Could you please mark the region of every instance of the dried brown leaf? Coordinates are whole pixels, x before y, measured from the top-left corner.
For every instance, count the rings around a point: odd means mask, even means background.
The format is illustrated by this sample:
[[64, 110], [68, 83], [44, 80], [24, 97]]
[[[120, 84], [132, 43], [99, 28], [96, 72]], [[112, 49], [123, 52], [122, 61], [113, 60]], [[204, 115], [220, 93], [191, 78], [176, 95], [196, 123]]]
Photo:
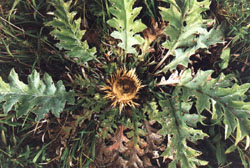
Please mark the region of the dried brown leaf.
[[142, 50], [141, 60], [143, 61], [144, 59], [144, 55], [149, 52], [153, 52], [154, 50], [151, 46], [150, 48], [151, 43], [155, 41], [155, 40], [163, 35], [164, 35], [164, 31], [165, 25], [163, 23], [159, 25], [158, 24], [152, 17], [151, 26], [144, 30], [142, 33], [145, 40], [145, 41], [143, 45]]

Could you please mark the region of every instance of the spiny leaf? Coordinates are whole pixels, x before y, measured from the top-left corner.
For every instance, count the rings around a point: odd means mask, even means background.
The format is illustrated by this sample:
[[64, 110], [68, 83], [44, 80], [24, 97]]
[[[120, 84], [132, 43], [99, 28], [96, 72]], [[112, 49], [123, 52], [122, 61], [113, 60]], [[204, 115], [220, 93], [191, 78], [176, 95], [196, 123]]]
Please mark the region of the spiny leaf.
[[184, 50], [186, 49], [179, 48], [174, 51], [175, 59], [174, 59], [167, 65], [161, 70], [157, 73], [164, 72], [165, 72], [169, 70], [173, 70], [176, 69], [177, 65], [183, 65], [185, 67], [189, 66], [188, 65], [189, 57], [193, 54], [195, 53], [195, 49], [194, 48], [188, 49]]
[[85, 33], [85, 30], [81, 30], [80, 28], [81, 22], [81, 18], [74, 20], [74, 18], [76, 14], [76, 12], [70, 12], [70, 7], [71, 1], [65, 2], [62, 0], [54, 0], [50, 2], [55, 8], [55, 10], [52, 14], [55, 16], [54, 19], [46, 24], [47, 26], [51, 26], [55, 29], [50, 33], [60, 42], [55, 45], [61, 50], [64, 49], [66, 50], [66, 56], [75, 59], [73, 60], [80, 64], [88, 62], [89, 61], [95, 59], [95, 56], [96, 50], [94, 47], [90, 49], [87, 43], [87, 41], [81, 42], [82, 38]]
[[201, 13], [209, 9], [210, 1], [206, 0], [199, 2], [196, 0], [188, 0], [182, 1], [164, 0], [170, 3], [170, 8], [166, 8], [160, 7], [162, 18], [170, 23], [167, 26], [164, 31], [169, 38], [162, 45], [167, 48], [168, 52], [156, 67], [156, 70], [164, 62], [167, 57], [171, 55], [176, 56], [170, 63], [157, 73], [166, 72], [170, 70], [176, 69], [176, 65], [182, 65], [187, 67], [189, 59], [189, 57], [195, 53], [195, 51], [201, 48], [207, 49], [211, 45], [222, 42], [224, 35], [222, 26], [215, 27], [208, 31], [206, 27], [207, 20], [203, 19]]
[[138, 33], [145, 29], [147, 27], [140, 21], [142, 20], [135, 20], [135, 19], [139, 14], [142, 8], [143, 7], [139, 7], [133, 8], [133, 6], [136, 0], [110, 0], [111, 5], [110, 10], [111, 14], [115, 16], [107, 22], [110, 26], [116, 29], [111, 35], [113, 37], [122, 41], [117, 45], [120, 47], [125, 50], [125, 54], [130, 53], [131, 53], [135, 54], [136, 52], [135, 48], [132, 46], [136, 45], [140, 45], [143, 43], [143, 39], [140, 35], [136, 34]]
[[[196, 167], [196, 165], [204, 165], [208, 162], [197, 159], [195, 158], [202, 153], [193, 149], [187, 146], [187, 141], [190, 141], [194, 143], [203, 138], [208, 136], [200, 130], [197, 130], [191, 127], [196, 125], [189, 122], [193, 122], [197, 123], [199, 121], [197, 115], [193, 117], [191, 114], [188, 114], [190, 109], [191, 109], [192, 105], [191, 103], [182, 103], [180, 104], [174, 100], [169, 100], [166, 95], [164, 99], [161, 96], [159, 103], [161, 111], [158, 110], [157, 104], [153, 99], [149, 104], [144, 106], [143, 111], [149, 114], [150, 120], [155, 120], [160, 123], [162, 127], [158, 133], [165, 136], [172, 137], [168, 141], [168, 146], [166, 151], [162, 155], [165, 159], [168, 158], [174, 159], [169, 167], [176, 167], [179, 162], [182, 167]], [[192, 118], [192, 121], [187, 120]]]
[[160, 7], [163, 19], [169, 21], [169, 25], [165, 28], [165, 33], [171, 38], [162, 45], [169, 49], [186, 46], [192, 46], [196, 43], [194, 43], [195, 34], [199, 33], [204, 27], [204, 22], [206, 22], [206, 20], [202, 19], [201, 13], [209, 9], [210, 4], [209, 0], [205, 0], [201, 2], [199, 2], [196, 0], [175, 1], [171, 1], [165, 0], [170, 3], [170, 8], [166, 8]]
[[[181, 89], [184, 96], [182, 100], [185, 101], [191, 96], [195, 96], [197, 99], [196, 107], [199, 114], [205, 109], [212, 111], [213, 113], [212, 119], [217, 121], [222, 121], [225, 125], [225, 139], [229, 137], [233, 133], [237, 130], [236, 139], [235, 145], [246, 137], [248, 140], [250, 133], [250, 112], [249, 114], [250, 109], [249, 102], [244, 101], [246, 93], [250, 87], [250, 83], [239, 85], [235, 83], [231, 87], [223, 84], [226, 82], [224, 81], [229, 79], [222, 74], [216, 79], [211, 78], [212, 71], [199, 71], [194, 78], [191, 75], [191, 70], [187, 70], [183, 75], [178, 85]], [[212, 107], [212, 110], [209, 109]]]
[[222, 25], [216, 26], [216, 25], [210, 30], [208, 32], [206, 28], [200, 29], [200, 30], [197, 35], [198, 35], [197, 40], [195, 47], [196, 50], [201, 48], [205, 49], [209, 48], [210, 45], [213, 45], [219, 43], [223, 43], [224, 41], [224, 31], [225, 27], [223, 23]]
[[[223, 41], [223, 29], [219, 26], [218, 28], [214, 28], [209, 31], [208, 31], [204, 28], [205, 29], [200, 29], [199, 33], [199, 36], [194, 38], [193, 41], [193, 42], [197, 42], [192, 46], [186, 46], [189, 48], [178, 48], [178, 46], [176, 46], [175, 51], [174, 49], [172, 54], [176, 57], [169, 63], [169, 64], [162, 69], [163, 70], [158, 71], [158, 73], [162, 72], [166, 72], [169, 70], [171, 70], [176, 69], [177, 65], [182, 65], [186, 67], [187, 67], [189, 61], [189, 57], [194, 54], [195, 54], [195, 51], [201, 48], [206, 49], [208, 49], [210, 45], [212, 45], [218, 43], [222, 43]], [[224, 58], [221, 58], [227, 62], [229, 60], [225, 58], [222, 56]]]
[[73, 104], [74, 102], [74, 95], [73, 91], [66, 92], [65, 88], [61, 80], [54, 85], [52, 78], [46, 73], [41, 81], [40, 76], [38, 72], [34, 70], [28, 77], [28, 85], [19, 80], [18, 76], [14, 69], [12, 69], [8, 78], [10, 83], [5, 83], [0, 76], [0, 103], [3, 102], [3, 109], [4, 113], [8, 113], [11, 110], [15, 110], [17, 117], [21, 117], [22, 115], [26, 115], [30, 110], [37, 115], [37, 121], [43, 118], [45, 114], [49, 113], [51, 111], [57, 118], [59, 115], [63, 110], [66, 102]]
[[163, 135], [167, 135], [171, 137], [168, 142], [167, 150], [162, 153], [162, 157], [163, 156], [167, 158], [172, 156], [174, 160], [170, 163], [169, 167], [176, 167], [180, 162], [181, 167], [188, 167], [186, 168], [195, 167], [202, 165], [206, 165], [208, 162], [204, 161], [195, 158], [201, 154], [201, 152], [195, 150], [188, 146], [187, 145], [187, 141], [195, 143], [199, 140], [204, 138], [209, 135], [204, 133], [200, 130], [197, 130], [187, 125], [186, 121], [184, 120], [183, 113], [191, 108], [191, 106], [182, 105], [182, 103], [174, 100], [174, 99], [170, 100], [166, 98], [166, 100], [160, 100], [159, 103], [162, 109], [159, 113], [159, 118], [156, 120], [162, 125], [162, 129], [158, 132]]

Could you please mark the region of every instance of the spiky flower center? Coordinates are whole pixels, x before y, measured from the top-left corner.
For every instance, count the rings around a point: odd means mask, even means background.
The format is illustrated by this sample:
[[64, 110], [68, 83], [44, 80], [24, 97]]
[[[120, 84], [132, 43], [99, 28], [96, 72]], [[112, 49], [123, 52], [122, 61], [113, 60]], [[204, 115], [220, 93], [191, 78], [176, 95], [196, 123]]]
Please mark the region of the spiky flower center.
[[118, 96], [120, 100], [124, 100], [129, 99], [135, 96], [136, 92], [136, 84], [134, 80], [130, 78], [125, 76], [126, 77], [122, 77], [115, 81], [113, 87], [113, 92]]
[[112, 75], [110, 80], [107, 80], [107, 83], [110, 85], [104, 86], [100, 89], [103, 90], [108, 94], [104, 97], [109, 98], [112, 102], [113, 100], [112, 105], [113, 107], [117, 105], [118, 104], [121, 112], [121, 109], [125, 106], [129, 105], [134, 107], [139, 105], [132, 100], [137, 98], [136, 94], [142, 86], [135, 73], [135, 69], [130, 69], [132, 70], [128, 71], [125, 69], [121, 69], [117, 71], [116, 74]]

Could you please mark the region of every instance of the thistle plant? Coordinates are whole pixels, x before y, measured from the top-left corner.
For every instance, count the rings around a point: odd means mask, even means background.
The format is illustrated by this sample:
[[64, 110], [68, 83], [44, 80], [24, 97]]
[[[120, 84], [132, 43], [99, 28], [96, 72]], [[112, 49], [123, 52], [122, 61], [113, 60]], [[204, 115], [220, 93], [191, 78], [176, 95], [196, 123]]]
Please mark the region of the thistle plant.
[[[26, 82], [20, 80], [14, 69], [10, 72], [8, 80], [0, 78], [0, 124], [0, 128], [2, 132], [2, 141], [0, 145], [0, 161], [8, 165], [1, 153], [8, 158], [8, 162], [17, 167], [21, 165], [29, 166], [54, 165], [58, 167], [155, 167], [171, 167], [194, 168], [213, 164], [213, 160], [217, 161], [216, 166], [225, 166], [231, 162], [225, 157], [230, 153], [238, 156], [245, 168], [249, 167], [250, 123], [249, 104], [247, 94], [250, 87], [250, 83], [240, 83], [232, 73], [227, 73], [230, 62], [230, 50], [224, 31], [225, 25], [217, 23], [209, 14], [210, 0], [163, 0], [150, 5], [156, 8], [149, 12], [149, 2], [143, 2], [132, 0], [117, 0], [103, 1], [101, 5], [103, 9], [103, 23], [108, 27], [107, 34], [102, 34], [102, 39], [99, 46], [92, 46], [85, 38], [85, 33], [92, 30], [83, 30], [84, 19], [88, 16], [88, 10], [83, 16], [77, 7], [89, 4], [78, 1], [53, 0], [48, 3], [51, 11], [47, 13], [50, 17], [44, 21], [44, 28], [50, 31], [51, 45], [55, 46], [55, 51], [65, 56], [65, 72], [60, 76], [61, 80], [57, 81], [57, 76], [44, 73], [42, 80], [39, 73], [33, 69]], [[31, 136], [34, 140], [39, 139], [40, 148], [35, 156], [29, 153], [30, 149], [38, 149], [31, 145], [27, 147], [25, 155], [20, 153], [16, 158], [8, 144], [17, 144], [11, 140], [7, 142], [6, 137], [13, 136], [5, 129], [1, 129], [3, 124], [18, 130], [12, 132], [26, 137]], [[152, 19], [152, 11], [159, 14], [157, 22]], [[24, 157], [33, 161], [28, 162], [17, 160]], [[12, 126], [10, 120], [20, 123]], [[23, 130], [19, 124], [28, 126]], [[40, 72], [47, 72], [41, 66]], [[216, 153], [214, 157], [208, 158], [212, 153]], [[3, 150], [1, 144], [5, 144]]]

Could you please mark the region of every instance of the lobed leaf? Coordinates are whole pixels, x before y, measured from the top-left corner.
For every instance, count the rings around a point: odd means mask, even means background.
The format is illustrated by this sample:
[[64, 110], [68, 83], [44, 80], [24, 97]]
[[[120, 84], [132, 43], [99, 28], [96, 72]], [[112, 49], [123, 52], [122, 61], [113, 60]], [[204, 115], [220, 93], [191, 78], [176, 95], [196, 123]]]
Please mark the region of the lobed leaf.
[[55, 16], [54, 19], [46, 24], [47, 26], [51, 26], [55, 29], [50, 33], [60, 42], [55, 45], [61, 50], [64, 49], [66, 50], [66, 56], [73, 58], [76, 62], [80, 64], [85, 63], [91, 60], [95, 59], [96, 48], [89, 48], [87, 41], [82, 41], [82, 38], [85, 33], [85, 30], [80, 30], [81, 24], [81, 18], [74, 20], [74, 18], [76, 14], [76, 12], [70, 12], [70, 7], [71, 1], [65, 2], [62, 0], [54, 0], [50, 2], [55, 8], [55, 11], [51, 13]]
[[165, 28], [165, 33], [169, 36], [169, 40], [166, 41], [163, 45], [167, 48], [171, 50], [171, 49], [179, 47], [193, 46], [194, 44], [195, 34], [199, 33], [205, 27], [204, 22], [206, 22], [206, 20], [202, 19], [201, 13], [209, 9], [210, 4], [209, 0], [206, 0], [199, 2], [196, 0], [175, 1], [171, 1], [165, 0], [166, 2], [170, 2], [170, 8], [166, 8], [160, 7], [162, 16], [164, 20], [169, 21], [169, 25]]
[[[182, 99], [185, 103], [189, 97], [194, 96], [197, 98], [196, 103], [196, 107], [199, 114], [205, 109], [212, 111], [212, 119], [217, 122], [222, 121], [225, 125], [225, 139], [229, 137], [229, 136], [236, 131], [236, 145], [245, 138], [249, 139], [250, 131], [250, 112], [249, 114], [250, 108], [249, 103], [244, 101], [245, 94], [250, 87], [250, 83], [239, 85], [235, 83], [232, 87], [219, 83], [225, 83], [225, 80], [229, 80], [223, 74], [215, 79], [211, 78], [212, 71], [199, 71], [194, 78], [191, 75], [191, 70], [186, 70], [181, 79], [178, 85], [181, 88], [183, 96]], [[190, 78], [192, 80], [186, 80]], [[246, 145], [249, 146], [249, 144]]]
[[160, 63], [156, 67], [158, 68], [165, 60], [168, 56], [172, 55], [175, 57], [170, 63], [157, 73], [166, 72], [170, 70], [176, 69], [177, 65], [182, 65], [187, 67], [189, 59], [191, 55], [195, 54], [195, 51], [201, 48], [207, 49], [211, 45], [223, 42], [224, 35], [222, 26], [215, 27], [208, 31], [206, 27], [207, 20], [203, 19], [201, 13], [209, 9], [210, 1], [208, 0], [204, 0], [200, 2], [196, 0], [175, 1], [171, 0], [164, 0], [170, 3], [170, 7], [168, 8], [160, 7], [161, 13], [163, 19], [169, 22], [164, 31], [168, 38], [163, 44], [169, 51], [163, 58]]
[[146, 29], [146, 26], [140, 21], [142, 20], [135, 20], [135, 19], [139, 14], [142, 8], [143, 7], [139, 7], [133, 8], [133, 6], [136, 0], [110, 0], [111, 6], [109, 10], [114, 17], [106, 22], [112, 27], [116, 29], [117, 30], [113, 32], [112, 31], [111, 36], [117, 39], [121, 40], [121, 42], [117, 45], [120, 47], [125, 50], [125, 54], [130, 53], [135, 54], [136, 52], [134, 45], [141, 45], [143, 42], [143, 38], [138, 34], [136, 33], [142, 32], [142, 30]]
[[[168, 146], [166, 150], [162, 154], [165, 158], [169, 158], [173, 157], [173, 161], [170, 163], [169, 167], [177, 167], [178, 163], [183, 167], [195, 167], [203, 165], [203, 166], [207, 164], [207, 162], [196, 158], [202, 153], [193, 149], [187, 145], [187, 141], [195, 143], [199, 140], [203, 139], [208, 136], [208, 135], [199, 130], [193, 128], [190, 126], [194, 126], [183, 117], [183, 113], [190, 110], [191, 106], [186, 107], [185, 103], [178, 102], [173, 99], [169, 100], [167, 97], [165, 100], [159, 100], [159, 104], [162, 109], [157, 120], [162, 125], [162, 129], [158, 132], [163, 135], [167, 135], [171, 137], [168, 141]], [[195, 117], [197, 116], [192, 116]]]
[[160, 99], [157, 105], [154, 99], [143, 107], [143, 111], [147, 113], [149, 117], [150, 121], [156, 121], [160, 124], [162, 128], [157, 133], [167, 137], [168, 139], [167, 149], [162, 153], [163, 158], [172, 160], [168, 167], [177, 167], [180, 163], [181, 167], [196, 167], [200, 165], [206, 165], [208, 162], [196, 158], [202, 153], [193, 149], [187, 145], [187, 142], [195, 143], [200, 140], [208, 136], [208, 135], [199, 130], [193, 128], [197, 126], [196, 125], [200, 120], [200, 116], [193, 114], [188, 114], [193, 104], [191, 103], [180, 102], [174, 99], [169, 99], [166, 95], [162, 95], [158, 97]]
[[18, 76], [14, 69], [12, 69], [8, 78], [10, 83], [5, 83], [0, 76], [0, 103], [4, 102], [3, 105], [3, 110], [5, 114], [11, 110], [15, 110], [18, 118], [29, 113], [31, 111], [36, 114], [37, 118], [35, 119], [39, 120], [43, 118], [45, 114], [49, 113], [51, 111], [57, 118], [63, 110], [66, 102], [73, 104], [74, 102], [74, 95], [73, 91], [67, 92], [61, 80], [55, 84], [52, 79], [48, 74], [45, 74], [42, 80], [40, 80], [40, 76], [38, 72], [34, 70], [28, 77], [28, 85], [19, 80]]

